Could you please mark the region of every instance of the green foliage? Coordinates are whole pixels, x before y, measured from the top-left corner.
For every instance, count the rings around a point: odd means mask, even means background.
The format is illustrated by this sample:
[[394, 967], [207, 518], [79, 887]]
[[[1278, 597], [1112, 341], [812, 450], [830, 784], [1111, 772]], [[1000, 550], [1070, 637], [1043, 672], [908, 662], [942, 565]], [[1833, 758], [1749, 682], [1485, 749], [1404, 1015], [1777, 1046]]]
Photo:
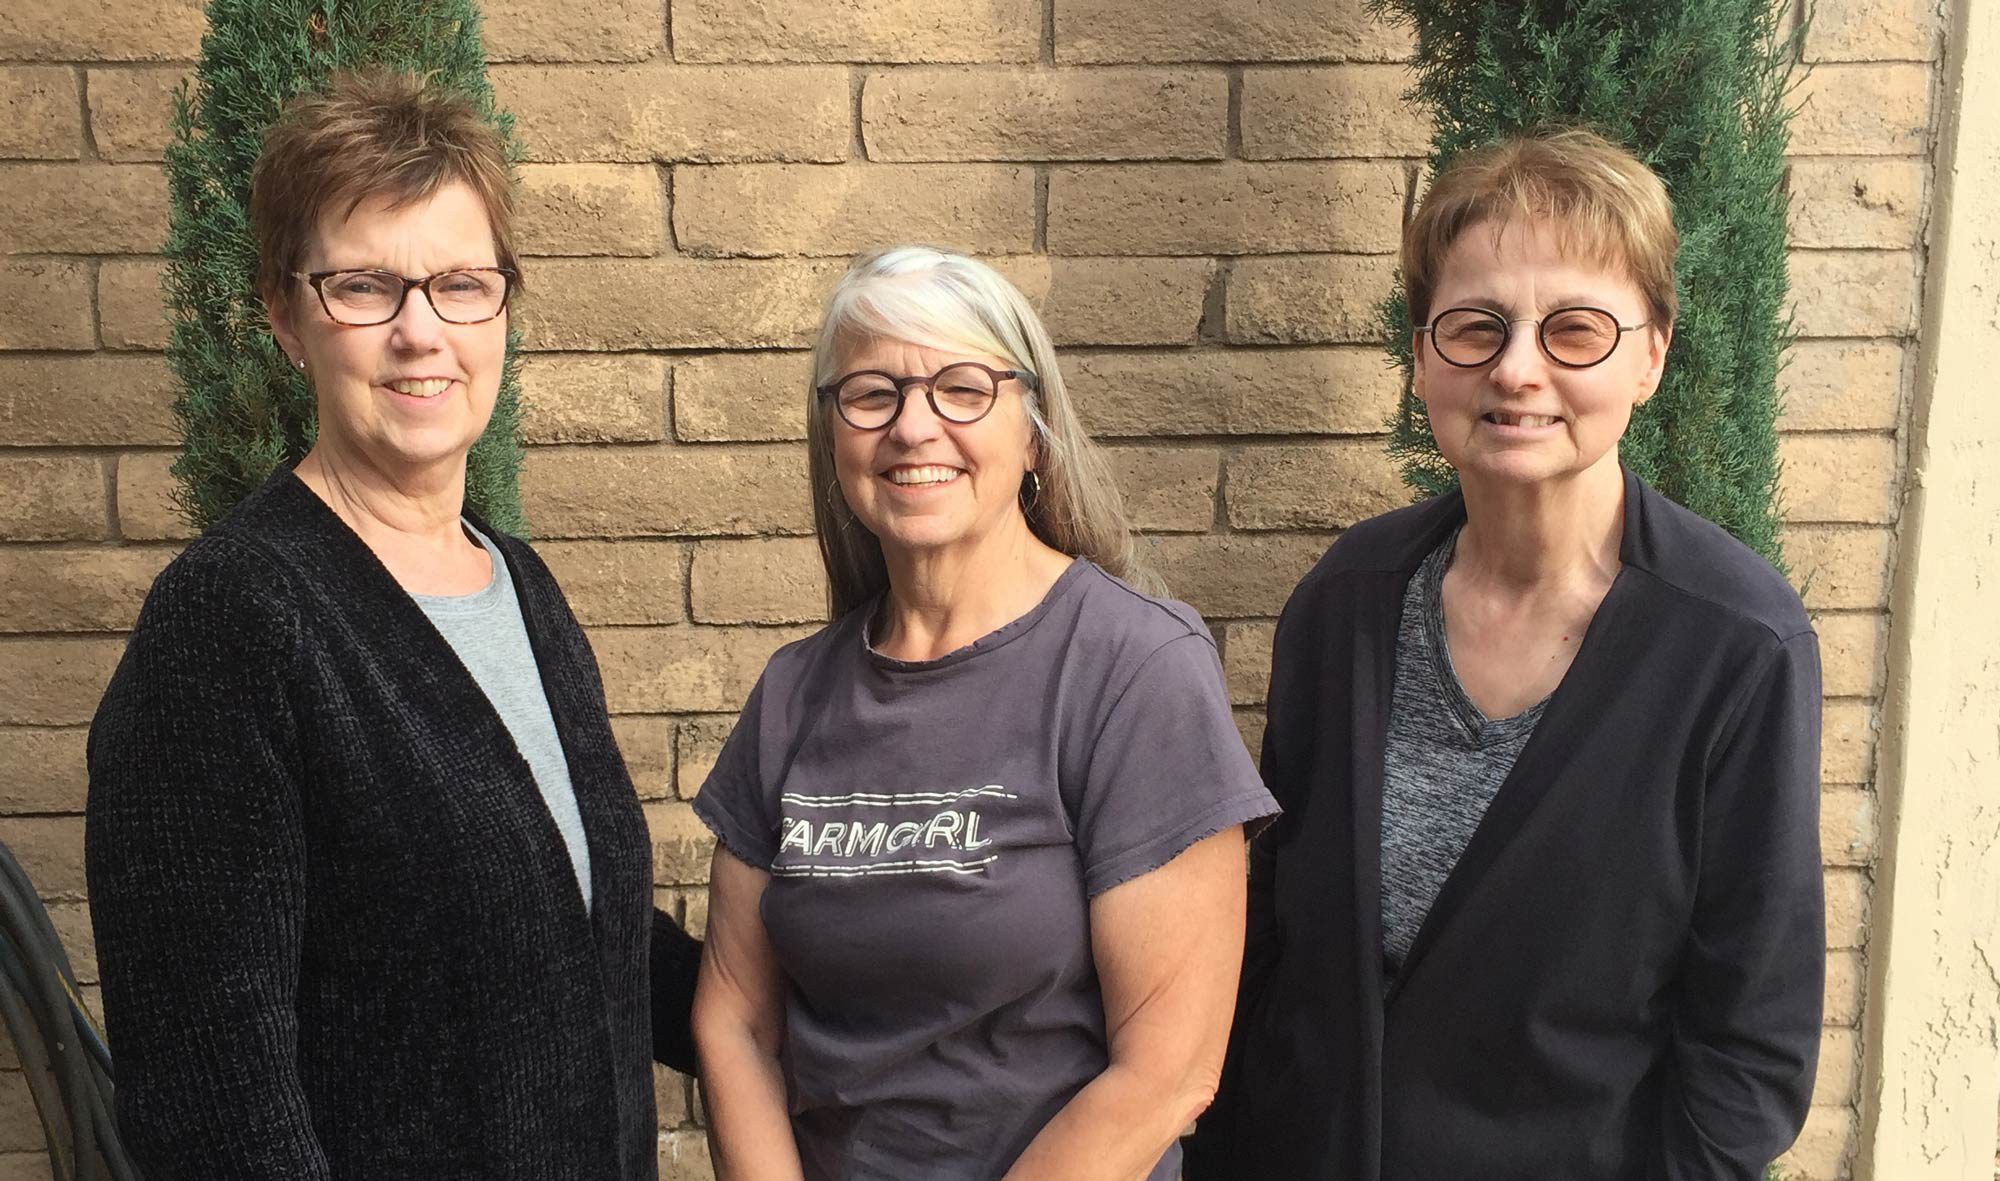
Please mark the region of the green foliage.
[[[1764, 0], [1373, 0], [1376, 14], [1415, 27], [1415, 99], [1434, 113], [1433, 172], [1463, 151], [1517, 131], [1548, 125], [1586, 125], [1634, 149], [1664, 180], [1673, 199], [1680, 242], [1677, 282], [1681, 308], [1661, 388], [1635, 415], [1621, 446], [1622, 459], [1660, 491], [1725, 528], [1773, 562], [1778, 562], [1776, 422], [1779, 355], [1788, 337], [1784, 153], [1788, 140], [1787, 96], [1797, 37], [1782, 32], [1783, 8]], [[1422, 408], [1407, 388], [1390, 439], [1408, 483], [1423, 496], [1453, 487], [1457, 477], [1439, 453]], [[1382, 307], [1386, 344], [1408, 376], [1411, 362], [1408, 311], [1399, 290]]]
[[[313, 398], [307, 381], [288, 366], [270, 332], [255, 287], [257, 253], [248, 213], [252, 173], [264, 134], [291, 96], [322, 87], [332, 70], [373, 64], [412, 70], [469, 95], [496, 122], [517, 158], [509, 117], [497, 111], [485, 73], [477, 10], [471, 0], [208, 0], [208, 28], [192, 84], [176, 93], [166, 165], [171, 204], [166, 290], [174, 315], [167, 355], [180, 384], [173, 410], [182, 427], [184, 450], [174, 467], [179, 504], [199, 528], [217, 521], [277, 468], [302, 459], [316, 435]], [[517, 533], [524, 527], [518, 492], [518, 338], [510, 332], [499, 396], [491, 423], [468, 457], [467, 504], [498, 528]]]

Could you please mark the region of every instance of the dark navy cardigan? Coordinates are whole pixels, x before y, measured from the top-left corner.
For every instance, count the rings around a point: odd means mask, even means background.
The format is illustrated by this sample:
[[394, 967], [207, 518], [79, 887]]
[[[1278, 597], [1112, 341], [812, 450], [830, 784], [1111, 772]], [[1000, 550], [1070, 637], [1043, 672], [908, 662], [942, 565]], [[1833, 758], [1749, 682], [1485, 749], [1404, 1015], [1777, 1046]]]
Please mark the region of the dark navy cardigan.
[[649, 1181], [657, 1174], [652, 1059], [693, 1068], [686, 1024], [699, 946], [652, 907], [650, 842], [641, 809], [610, 730], [599, 673], [585, 639], [546, 567], [524, 543], [481, 525], [506, 558], [571, 775], [590, 850], [594, 908], [587, 914], [564, 842], [505, 726], [449, 646], [361, 540], [291, 473], [282, 471], [178, 557], [156, 581], [90, 731], [86, 860], [121, 1132], [146, 1181]]
[[1200, 1120], [1185, 1174], [1196, 1181], [1751, 1181], [1792, 1142], [1806, 1115], [1820, 1035], [1824, 941], [1818, 806], [1820, 679], [1816, 640], [1798, 596], [1770, 566], [1720, 530], [1626, 474], [1620, 570], [1538, 727], [1443, 887], [1400, 974], [1386, 991], [1380, 924], [1380, 835], [1383, 763], [1400, 609], [1408, 578], [1465, 515], [1456, 492], [1361, 523], [1342, 536], [1291, 597], [1277, 630], [1261, 771], [1285, 814], [1253, 847], [1250, 933], [1238, 1012], [1218, 1101]]

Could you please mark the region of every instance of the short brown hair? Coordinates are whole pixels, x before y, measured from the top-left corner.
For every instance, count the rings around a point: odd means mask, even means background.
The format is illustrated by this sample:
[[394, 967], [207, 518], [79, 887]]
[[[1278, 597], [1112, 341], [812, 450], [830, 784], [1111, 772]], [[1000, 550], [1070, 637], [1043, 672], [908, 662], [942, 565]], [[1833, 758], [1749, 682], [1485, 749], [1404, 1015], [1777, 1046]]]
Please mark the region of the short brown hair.
[[259, 249], [258, 290], [267, 300], [289, 292], [292, 272], [299, 271], [324, 211], [341, 206], [346, 216], [366, 200], [385, 198], [396, 207], [424, 200], [451, 183], [468, 184], [486, 209], [499, 265], [518, 270], [513, 238], [514, 185], [502, 136], [469, 98], [408, 73], [370, 68], [334, 72], [325, 91], [295, 96], [267, 133], [253, 175], [249, 214]]
[[1628, 271], [1646, 301], [1652, 322], [1664, 328], [1676, 317], [1675, 260], [1678, 242], [1670, 199], [1662, 180], [1630, 151], [1588, 130], [1569, 128], [1516, 136], [1458, 155], [1436, 178], [1404, 232], [1401, 265], [1413, 325], [1428, 323], [1433, 295], [1447, 254], [1465, 230], [1486, 222], [1495, 229], [1536, 220], [1551, 222], [1565, 251]]

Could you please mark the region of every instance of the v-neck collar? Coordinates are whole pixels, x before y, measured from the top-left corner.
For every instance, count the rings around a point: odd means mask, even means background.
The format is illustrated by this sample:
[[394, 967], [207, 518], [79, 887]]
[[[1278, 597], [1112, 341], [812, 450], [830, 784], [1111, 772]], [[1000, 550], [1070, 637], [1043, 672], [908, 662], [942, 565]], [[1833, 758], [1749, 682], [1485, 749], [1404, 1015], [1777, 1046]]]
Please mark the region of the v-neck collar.
[[[1606, 658], [1603, 634], [1629, 625], [1621, 619], [1634, 565], [1644, 564], [1644, 486], [1629, 469], [1624, 469], [1620, 570], [1593, 616], [1569, 669], [1552, 693], [1540, 704], [1541, 717], [1432, 903], [1383, 1002], [1391, 1005], [1493, 864], [1545, 797], [1557, 770], [1553, 736], [1572, 726], [1588, 726], [1588, 711], [1577, 695], [1598, 677], [1597, 665]], [[1416, 576], [1425, 558], [1465, 523], [1463, 493], [1456, 490], [1440, 499], [1425, 525], [1404, 538], [1401, 547], [1385, 555], [1401, 578], [1386, 614], [1386, 642], [1374, 645], [1372, 659], [1356, 661], [1356, 737], [1356, 755], [1355, 828], [1357, 848], [1356, 866], [1357, 896], [1373, 920], [1360, 923], [1373, 943], [1372, 962], [1380, 965], [1381, 814], [1390, 705], [1393, 697], [1395, 641], [1409, 579]]]
[[[519, 797], [514, 803], [539, 818], [533, 838], [541, 867], [572, 900], [571, 914], [584, 922], [593, 944], [602, 938], [601, 909], [585, 906], [569, 851], [528, 766], [499, 713], [450, 644], [362, 538], [289, 468], [280, 470], [238, 507], [251, 533], [264, 544], [279, 547], [287, 564], [306, 568], [360, 627], [396, 636], [404, 656], [426, 680], [438, 680], [439, 697], [456, 702], [456, 717], [487, 730], [508, 771], [504, 791]], [[488, 538], [506, 566], [565, 760], [569, 763], [590, 857], [593, 897], [604, 898], [617, 884], [607, 880], [608, 802], [575, 775], [577, 745], [571, 703], [551, 673], [553, 657], [535, 588], [524, 578], [497, 532], [468, 507], [463, 519]]]

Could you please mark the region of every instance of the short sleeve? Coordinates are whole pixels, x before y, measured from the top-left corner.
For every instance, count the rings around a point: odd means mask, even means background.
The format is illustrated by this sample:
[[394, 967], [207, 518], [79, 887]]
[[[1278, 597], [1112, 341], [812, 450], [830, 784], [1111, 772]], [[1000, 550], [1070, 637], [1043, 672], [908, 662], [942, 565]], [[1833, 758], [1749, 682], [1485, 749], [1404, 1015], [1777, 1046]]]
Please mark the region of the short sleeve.
[[1077, 843], [1089, 897], [1164, 865], [1195, 842], [1230, 827], [1274, 816], [1279, 809], [1261, 782], [1231, 715], [1219, 660], [1206, 636], [1190, 634], [1168, 641], [1147, 658], [1113, 704], [1088, 755], [1085, 782], [1075, 814]]
[[761, 719], [765, 680], [761, 678], [749, 696], [715, 764], [700, 789], [693, 804], [696, 814], [732, 854], [755, 868], [769, 870], [778, 850], [775, 802], [768, 797], [760, 767]]

